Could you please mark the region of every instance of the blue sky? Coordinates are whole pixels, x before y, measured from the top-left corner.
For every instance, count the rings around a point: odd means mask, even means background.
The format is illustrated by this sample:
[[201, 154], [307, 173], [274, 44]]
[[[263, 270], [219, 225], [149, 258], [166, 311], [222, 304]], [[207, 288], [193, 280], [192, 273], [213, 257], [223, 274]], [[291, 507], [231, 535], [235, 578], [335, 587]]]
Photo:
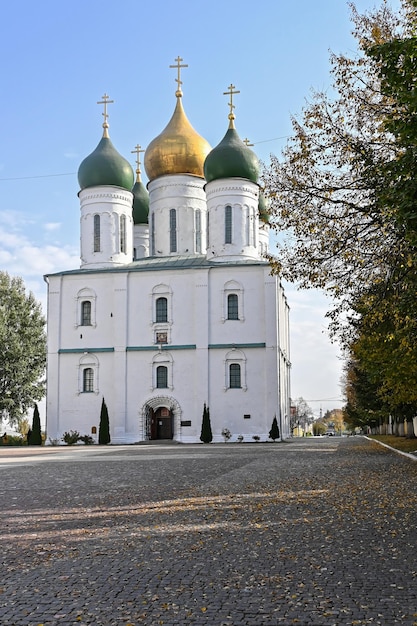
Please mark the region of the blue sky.
[[[137, 143], [145, 147], [168, 123], [175, 105], [176, 71], [169, 68], [179, 54], [190, 67], [182, 71], [184, 108], [195, 129], [215, 147], [227, 130], [228, 98], [222, 94], [232, 82], [241, 93], [234, 97], [237, 130], [242, 138], [249, 137], [258, 156], [268, 164], [270, 153], [278, 154], [291, 131], [290, 114], [299, 114], [312, 88], [330, 90], [329, 51], [355, 53], [347, 3], [343, 0], [260, 0], [256, 3], [243, 0], [201, 2], [197, 0], [73, 0], [67, 4], [50, 0], [18, 0], [3, 5], [0, 26], [1, 79], [0, 154], [0, 269], [22, 276], [26, 284], [44, 304], [47, 298], [43, 274], [79, 266], [79, 213], [77, 171], [80, 163], [96, 146], [101, 136], [102, 108], [95, 103], [106, 93], [116, 102], [109, 106], [110, 137], [118, 150], [135, 165], [132, 151]], [[326, 300], [317, 292], [298, 292], [289, 286], [287, 293], [292, 312], [292, 398], [303, 396], [316, 413], [341, 405], [340, 376], [342, 363], [326, 335]], [[374, 1], [358, 0], [355, 4], [360, 11], [374, 7]]]

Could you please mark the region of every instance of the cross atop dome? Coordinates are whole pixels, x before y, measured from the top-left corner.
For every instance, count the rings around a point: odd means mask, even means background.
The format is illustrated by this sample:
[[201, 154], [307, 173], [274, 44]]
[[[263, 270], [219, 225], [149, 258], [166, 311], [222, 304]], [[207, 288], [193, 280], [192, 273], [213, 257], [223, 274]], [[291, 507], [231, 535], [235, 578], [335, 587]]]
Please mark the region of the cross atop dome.
[[97, 104], [103, 104], [104, 106], [104, 112], [101, 113], [104, 117], [103, 128], [104, 130], [103, 135], [104, 137], [108, 137], [108, 131], [109, 125], [107, 121], [107, 119], [109, 116], [107, 112], [107, 105], [113, 103], [114, 103], [114, 101], [109, 99], [109, 96], [105, 93], [102, 97], [101, 101], [97, 102]]
[[140, 167], [141, 163], [140, 158], [140, 154], [145, 152], [145, 149], [141, 149], [143, 148], [138, 144], [134, 147], [136, 148], [130, 152], [137, 155], [136, 156], [136, 163], [137, 167], [136, 170], [137, 178], [137, 182], [140, 182], [140, 177], [141, 171]]
[[176, 61], [176, 65], [171, 65], [168, 67], [173, 68], [177, 68], [177, 73], [178, 71], [177, 77], [175, 80], [177, 83], [178, 88], [177, 89], [176, 94], [175, 94], [177, 98], [182, 96], [181, 84], [182, 85], [183, 84], [181, 80], [181, 68], [188, 68], [188, 64], [181, 64], [182, 60], [184, 59], [179, 56], [174, 60]]
[[228, 104], [229, 104], [230, 110], [228, 117], [230, 121], [231, 126], [233, 126], [233, 122], [235, 118], [233, 111], [235, 107], [233, 103], [233, 95], [238, 94], [241, 92], [237, 90], [235, 90], [235, 85], [231, 84], [230, 85], [227, 92], [223, 92], [223, 95], [230, 95], [230, 100]]

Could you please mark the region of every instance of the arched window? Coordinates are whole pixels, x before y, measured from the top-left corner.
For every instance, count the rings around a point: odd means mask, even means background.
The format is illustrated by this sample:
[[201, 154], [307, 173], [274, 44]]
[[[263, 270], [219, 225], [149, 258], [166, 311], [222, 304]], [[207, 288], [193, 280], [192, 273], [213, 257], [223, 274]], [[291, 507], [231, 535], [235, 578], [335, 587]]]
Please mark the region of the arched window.
[[202, 242], [201, 221], [201, 210], [197, 209], [195, 213], [195, 240], [196, 252], [201, 254], [202, 250]]
[[168, 320], [168, 305], [167, 298], [163, 297], [159, 297], [156, 301], [156, 312], [155, 321], [158, 323], [163, 322], [167, 322]]
[[91, 326], [96, 327], [96, 303], [97, 297], [95, 291], [87, 286], [78, 291], [76, 298], [76, 316], [75, 325], [76, 327], [83, 326]]
[[94, 373], [93, 368], [88, 367], [84, 369], [83, 370], [83, 392], [93, 392], [94, 390]]
[[101, 233], [100, 232], [100, 216], [96, 214], [94, 217], [94, 252], [100, 252], [101, 243], [100, 238]]
[[81, 326], [90, 326], [92, 322], [91, 319], [91, 301], [82, 301], [81, 306]]
[[227, 244], [231, 244], [232, 242], [232, 208], [229, 204], [225, 208], [225, 243]]
[[126, 216], [121, 214], [120, 219], [120, 252], [122, 253], [126, 253]]
[[241, 369], [240, 364], [235, 363], [231, 363], [229, 367], [229, 387], [232, 388], [241, 388]]
[[165, 366], [161, 365], [156, 368], [156, 387], [159, 388], [167, 388], [168, 386], [168, 368]]
[[176, 210], [174, 209], [170, 209], [170, 252], [176, 252], [177, 250], [177, 229]]
[[233, 349], [225, 355], [225, 390], [230, 389], [240, 389], [243, 391], [247, 391], [246, 370], [246, 356], [241, 350]]
[[233, 279], [226, 282], [224, 285], [222, 293], [223, 310], [222, 321], [223, 323], [229, 320], [237, 320], [242, 323], [245, 321], [244, 308], [244, 292], [243, 285], [239, 282]]
[[236, 294], [229, 294], [227, 298], [227, 319], [230, 320], [238, 320], [239, 318], [238, 295]]

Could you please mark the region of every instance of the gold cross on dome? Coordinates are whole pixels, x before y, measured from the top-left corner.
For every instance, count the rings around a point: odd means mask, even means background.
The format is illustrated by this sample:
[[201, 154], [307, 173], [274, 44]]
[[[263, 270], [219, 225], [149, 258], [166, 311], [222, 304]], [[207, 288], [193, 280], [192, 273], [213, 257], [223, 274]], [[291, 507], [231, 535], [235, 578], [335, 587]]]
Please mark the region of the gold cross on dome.
[[140, 182], [139, 177], [141, 172], [140, 167], [141, 164], [140, 159], [140, 154], [145, 152], [145, 150], [141, 148], [142, 147], [138, 144], [134, 147], [136, 148], [130, 152], [136, 154], [136, 165], [137, 163], [136, 173], [138, 178], [138, 182]]
[[181, 64], [182, 60], [184, 59], [179, 56], [174, 60], [176, 61], [176, 65], [171, 65], [168, 67], [173, 68], [177, 68], [177, 70], [178, 74], [176, 79], [174, 80], [177, 82], [178, 88], [176, 92], [176, 96], [179, 97], [182, 95], [181, 87], [182, 83], [181, 78], [181, 68], [186, 68], [189, 66], [186, 64]]
[[246, 139], [243, 139], [243, 144], [244, 142], [247, 147], [252, 147], [254, 146], [253, 142], [252, 144], [248, 138], [244, 138]]
[[102, 114], [104, 117], [103, 128], [107, 129], [109, 126], [107, 120], [109, 116], [107, 112], [107, 105], [111, 103], [114, 103], [114, 101], [109, 99], [109, 96], [105, 93], [102, 97], [102, 101], [97, 102], [97, 104], [103, 104], [104, 106], [104, 111]]
[[138, 143], [135, 147], [135, 149], [130, 152], [136, 154], [136, 163], [139, 170], [141, 165], [140, 160], [140, 154], [145, 152], [145, 149], [142, 149], [140, 145]]
[[230, 84], [228, 91], [224, 92], [223, 91], [223, 95], [230, 95], [230, 100], [228, 104], [229, 104], [230, 110], [229, 117], [228, 115], [229, 120], [234, 120], [235, 118], [233, 111], [235, 107], [233, 103], [233, 95], [241, 93], [239, 92], [241, 91], [237, 91], [236, 92], [234, 84]]

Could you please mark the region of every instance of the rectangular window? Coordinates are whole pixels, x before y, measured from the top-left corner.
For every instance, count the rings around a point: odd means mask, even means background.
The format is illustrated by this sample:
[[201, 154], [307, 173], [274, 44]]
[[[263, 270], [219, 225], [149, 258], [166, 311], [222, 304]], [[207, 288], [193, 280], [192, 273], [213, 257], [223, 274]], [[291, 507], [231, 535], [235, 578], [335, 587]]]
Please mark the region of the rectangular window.
[[170, 252], [177, 252], [177, 229], [176, 210], [171, 208], [170, 213]]
[[94, 215], [94, 252], [100, 252], [100, 247], [101, 243], [100, 238], [100, 216], [98, 215]]
[[93, 392], [94, 390], [94, 372], [92, 368], [85, 368], [83, 371], [83, 392]]
[[126, 253], [126, 216], [121, 214], [120, 219], [120, 252], [122, 253]]
[[239, 319], [238, 310], [238, 295], [236, 294], [229, 294], [227, 300], [227, 319], [230, 320], [237, 320]]
[[155, 230], [154, 217], [154, 213], [149, 216], [151, 228], [151, 242], [150, 240], [151, 248], [151, 256], [155, 256]]
[[208, 249], [210, 244], [209, 227], [209, 212], [207, 212], [206, 217], [206, 247], [208, 251]]
[[155, 316], [155, 320], [157, 323], [166, 322], [168, 321], [167, 306], [167, 298], [163, 297], [159, 297], [156, 301], [155, 306], [156, 310], [155, 311], [156, 315]]
[[231, 244], [232, 242], [232, 208], [229, 204], [225, 208], [225, 243], [227, 244]]
[[232, 363], [229, 368], [230, 386], [230, 388], [241, 388], [241, 369], [239, 364]]
[[81, 325], [83, 326], [87, 326], [91, 325], [91, 302], [89, 301], [83, 301], [81, 304]]
[[195, 213], [195, 238], [196, 252], [201, 254], [202, 250], [202, 246], [201, 239], [202, 241], [201, 224], [201, 210], [197, 209]]
[[156, 370], [156, 387], [159, 388], [167, 388], [168, 386], [168, 368], [165, 366], [158, 366]]

